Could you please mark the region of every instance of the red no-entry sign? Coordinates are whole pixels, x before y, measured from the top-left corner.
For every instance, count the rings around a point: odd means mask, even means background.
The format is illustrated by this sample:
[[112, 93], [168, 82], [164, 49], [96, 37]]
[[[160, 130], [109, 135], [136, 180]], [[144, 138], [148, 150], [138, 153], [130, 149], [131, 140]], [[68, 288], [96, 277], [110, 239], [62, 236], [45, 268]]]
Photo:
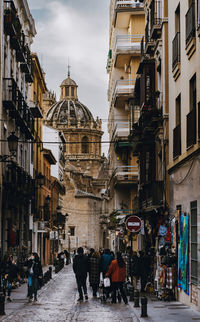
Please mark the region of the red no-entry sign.
[[140, 231], [142, 224], [141, 219], [139, 217], [135, 216], [130, 216], [126, 221], [126, 226], [127, 230], [129, 230], [131, 232], [136, 233]]

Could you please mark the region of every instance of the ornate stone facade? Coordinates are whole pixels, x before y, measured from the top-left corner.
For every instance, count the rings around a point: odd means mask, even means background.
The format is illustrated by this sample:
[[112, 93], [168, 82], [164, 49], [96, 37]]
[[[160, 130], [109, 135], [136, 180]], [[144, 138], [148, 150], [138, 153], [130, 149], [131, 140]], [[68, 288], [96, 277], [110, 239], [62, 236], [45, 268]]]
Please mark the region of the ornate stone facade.
[[103, 193], [108, 178], [106, 168], [106, 159], [101, 156], [101, 138], [103, 133], [101, 129], [101, 120], [93, 118], [92, 114], [87, 107], [78, 100], [77, 91], [77, 84], [71, 78], [68, 72], [68, 78], [63, 81], [61, 85], [61, 92], [60, 101], [53, 104], [46, 113], [46, 124], [63, 132], [66, 140], [65, 157], [66, 162], [65, 167], [64, 182], [66, 189], [66, 194], [63, 201], [63, 207], [62, 212], [67, 214], [66, 233], [66, 243], [64, 247], [72, 250], [80, 246], [99, 248], [102, 245], [101, 238], [102, 233], [100, 228], [99, 219], [102, 212], [102, 205], [104, 198]]

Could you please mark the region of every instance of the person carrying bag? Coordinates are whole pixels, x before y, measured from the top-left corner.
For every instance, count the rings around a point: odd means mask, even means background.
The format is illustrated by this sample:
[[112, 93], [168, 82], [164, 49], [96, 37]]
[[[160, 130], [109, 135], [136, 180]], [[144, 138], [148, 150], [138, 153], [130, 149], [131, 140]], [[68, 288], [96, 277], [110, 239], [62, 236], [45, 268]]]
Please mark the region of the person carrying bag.
[[112, 296], [112, 303], [116, 303], [116, 294], [118, 289], [119, 289], [121, 296], [125, 304], [129, 303], [128, 302], [126, 295], [123, 288], [123, 284], [125, 280], [126, 276], [126, 266], [124, 261], [122, 257], [120, 252], [118, 252], [117, 255], [117, 259], [112, 261], [106, 274], [106, 278], [107, 277], [111, 276], [112, 284], [112, 291], [113, 289]]

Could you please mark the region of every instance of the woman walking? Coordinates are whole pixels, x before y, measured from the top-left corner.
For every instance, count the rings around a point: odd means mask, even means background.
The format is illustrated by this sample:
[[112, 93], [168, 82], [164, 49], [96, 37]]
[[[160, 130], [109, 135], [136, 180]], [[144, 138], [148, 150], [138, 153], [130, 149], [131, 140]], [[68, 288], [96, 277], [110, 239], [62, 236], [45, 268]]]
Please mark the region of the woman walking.
[[40, 263], [39, 257], [37, 253], [32, 253], [30, 258], [29, 259], [27, 264], [28, 268], [28, 291], [29, 301], [31, 302], [34, 294], [34, 301], [37, 301], [37, 295], [39, 280], [39, 278], [42, 278], [43, 274], [41, 262]]
[[118, 252], [117, 255], [117, 259], [116, 259], [112, 261], [106, 274], [107, 277], [111, 276], [112, 284], [112, 303], [116, 303], [116, 293], [119, 288], [121, 295], [125, 304], [129, 303], [128, 302], [126, 295], [123, 288], [123, 282], [125, 281], [126, 275], [126, 266], [124, 261], [122, 257], [120, 252]]
[[96, 251], [94, 251], [90, 257], [89, 260], [89, 281], [93, 291], [93, 297], [97, 297], [97, 291], [99, 286], [100, 278], [100, 253]]

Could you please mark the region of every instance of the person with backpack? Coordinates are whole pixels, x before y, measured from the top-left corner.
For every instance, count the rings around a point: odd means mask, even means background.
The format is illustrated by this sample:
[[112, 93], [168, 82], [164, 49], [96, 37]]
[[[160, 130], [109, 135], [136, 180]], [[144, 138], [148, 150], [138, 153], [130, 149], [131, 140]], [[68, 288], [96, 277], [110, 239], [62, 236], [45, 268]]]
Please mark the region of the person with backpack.
[[33, 298], [33, 294], [34, 296], [34, 301], [37, 301], [37, 294], [39, 283], [39, 279], [43, 277], [43, 274], [41, 262], [37, 253], [32, 253], [30, 258], [29, 258], [27, 263], [28, 271], [27, 269], [28, 285], [28, 290], [29, 302], [31, 302]]
[[126, 266], [124, 261], [120, 252], [117, 252], [117, 257], [116, 259], [112, 261], [106, 274], [106, 278], [107, 277], [111, 276], [112, 284], [112, 303], [116, 303], [116, 295], [118, 289], [125, 304], [129, 303], [128, 302], [127, 297], [123, 288], [123, 284], [125, 280], [126, 276]]

